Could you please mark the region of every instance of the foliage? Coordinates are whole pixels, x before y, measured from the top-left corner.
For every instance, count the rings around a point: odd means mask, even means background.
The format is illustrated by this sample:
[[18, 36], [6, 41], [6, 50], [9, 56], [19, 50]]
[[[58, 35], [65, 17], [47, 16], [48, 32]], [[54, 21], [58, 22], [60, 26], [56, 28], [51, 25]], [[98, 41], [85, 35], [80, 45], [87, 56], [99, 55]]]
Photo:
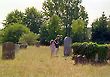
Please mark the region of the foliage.
[[15, 10], [11, 12], [6, 16], [6, 20], [3, 22], [4, 26], [10, 26], [7, 24], [12, 24], [16, 23], [23, 24], [24, 15], [25, 14], [20, 11], [16, 10]]
[[2, 42], [8, 42], [8, 41], [16, 43], [18, 42], [21, 35], [25, 33], [29, 33], [30, 31], [27, 27], [21, 24], [16, 23], [16, 24], [11, 25], [13, 24], [6, 25], [8, 26], [3, 30], [3, 36], [2, 34], [3, 37]]
[[98, 49], [99, 61], [102, 62], [106, 61], [107, 57], [108, 46], [106, 45], [98, 45]]
[[88, 58], [86, 59], [95, 59], [96, 52], [97, 54], [98, 52], [99, 60], [100, 62], [104, 62], [107, 58], [108, 46], [106, 45], [102, 45], [95, 43], [91, 42], [87, 43], [88, 42], [80, 43], [75, 42], [77, 43], [73, 43], [72, 47], [74, 52], [73, 53], [73, 54], [78, 55], [84, 55]]
[[34, 32], [30, 32], [26, 34], [24, 34], [22, 35], [19, 40], [19, 43], [27, 43], [29, 45], [34, 45], [37, 41], [38, 38], [39, 40], [39, 36], [33, 33]]
[[38, 10], [33, 7], [29, 8], [28, 7], [25, 11], [25, 13], [21, 12], [22, 11], [15, 10], [11, 12], [7, 15], [6, 20], [5, 19], [3, 23], [5, 27], [6, 26], [9, 24], [19, 23], [20, 24], [26, 25], [30, 30], [31, 31], [35, 33], [39, 34], [39, 29], [42, 24], [42, 13], [37, 11]]
[[[88, 16], [87, 12], [86, 12], [84, 7], [82, 5], [81, 7], [81, 2], [83, 1], [80, 0], [46, 0], [43, 4], [44, 15], [48, 18], [52, 17], [54, 15], [58, 15], [60, 17], [64, 24], [64, 26], [66, 30], [65, 33], [66, 31], [66, 35], [70, 35], [71, 31], [71, 26], [73, 18], [75, 20], [79, 18], [82, 18], [85, 22], [88, 22]], [[85, 26], [87, 26], [87, 23], [86, 24]]]
[[92, 24], [92, 40], [93, 42], [102, 43], [106, 43], [110, 41], [110, 38], [109, 40], [110, 37], [108, 36], [110, 36], [109, 32], [110, 34], [110, 29], [108, 28], [107, 19], [107, 18], [103, 12], [102, 16], [103, 17], [101, 17], [94, 22]]
[[44, 25], [40, 28], [40, 43], [44, 45], [48, 45], [48, 43], [47, 38], [49, 34], [48, 31], [48, 27]]
[[27, 8], [25, 11], [25, 15], [24, 22], [25, 24], [30, 30], [31, 31], [37, 34], [39, 34], [39, 28], [41, 27], [42, 23], [42, 14], [39, 12], [38, 12], [36, 8], [32, 7], [31, 8]]
[[41, 35], [40, 39], [41, 37], [41, 43], [48, 43], [49, 45], [50, 40], [55, 39], [58, 34], [61, 34], [62, 30], [61, 28], [62, 24], [62, 23], [59, 17], [55, 15], [53, 16], [49, 19], [49, 20], [45, 22], [43, 26], [42, 25], [41, 30], [40, 37]]
[[71, 36], [73, 40], [73, 42], [82, 42], [86, 41], [87, 37], [86, 38], [87, 34], [87, 28], [85, 28], [85, 24], [84, 20], [80, 19], [76, 19], [78, 20], [73, 20], [71, 27], [72, 25], [72, 32]]
[[3, 30], [4, 29], [0, 30], [0, 45], [2, 43], [3, 37]]

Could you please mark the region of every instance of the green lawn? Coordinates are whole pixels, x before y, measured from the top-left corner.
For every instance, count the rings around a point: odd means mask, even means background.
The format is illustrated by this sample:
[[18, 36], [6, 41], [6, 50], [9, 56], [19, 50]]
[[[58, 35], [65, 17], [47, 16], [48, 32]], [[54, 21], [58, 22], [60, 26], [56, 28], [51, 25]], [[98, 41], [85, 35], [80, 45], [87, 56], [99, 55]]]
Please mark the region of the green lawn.
[[[73, 63], [71, 59], [69, 58], [71, 57], [65, 58], [63, 56], [63, 47], [60, 48], [59, 53], [59, 57], [55, 57], [51, 58], [50, 55], [50, 51], [49, 47], [42, 47], [38, 48], [33, 46], [34, 47], [29, 47], [26, 49], [22, 49], [18, 52], [16, 54], [16, 58], [13, 60], [2, 60], [0, 59], [0, 77], [110, 77], [110, 65], [97, 66], [93, 66], [88, 64], [89, 65], [73, 65]], [[1, 50], [0, 52], [0, 56], [1, 58]]]

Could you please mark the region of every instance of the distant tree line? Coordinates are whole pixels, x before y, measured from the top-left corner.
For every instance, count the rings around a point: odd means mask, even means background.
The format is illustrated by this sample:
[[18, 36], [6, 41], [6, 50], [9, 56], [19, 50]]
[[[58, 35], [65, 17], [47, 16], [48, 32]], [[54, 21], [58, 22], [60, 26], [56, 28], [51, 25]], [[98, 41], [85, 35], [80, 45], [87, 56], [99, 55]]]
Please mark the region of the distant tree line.
[[96, 42], [102, 44], [106, 43], [110, 43], [110, 18], [105, 16], [104, 11], [102, 15], [102, 16], [94, 21], [92, 24], [92, 36], [91, 40], [94, 42]]

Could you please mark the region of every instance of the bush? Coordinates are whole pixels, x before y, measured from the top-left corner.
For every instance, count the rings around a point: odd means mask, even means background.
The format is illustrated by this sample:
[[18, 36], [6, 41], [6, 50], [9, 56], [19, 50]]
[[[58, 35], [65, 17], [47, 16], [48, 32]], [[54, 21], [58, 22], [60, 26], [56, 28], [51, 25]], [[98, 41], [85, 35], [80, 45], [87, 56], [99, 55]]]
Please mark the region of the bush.
[[8, 27], [5, 27], [2, 31], [2, 38], [3, 36], [2, 40], [3, 44], [5, 42], [12, 42], [17, 43], [18, 42], [20, 37], [21, 37], [21, 35], [25, 33], [29, 33], [30, 32], [29, 28], [28, 28], [24, 25], [16, 23], [14, 24], [10, 24], [6, 26]]
[[27, 43], [29, 45], [34, 45], [39, 37], [39, 36], [33, 33], [34, 32], [29, 32], [28, 34], [24, 34], [20, 37], [19, 42], [20, 43]]
[[98, 50], [99, 60], [100, 62], [104, 62], [107, 58], [107, 56], [108, 46], [106, 45], [98, 45]]
[[88, 59], [94, 60], [95, 58], [96, 53], [98, 53], [99, 59], [100, 62], [104, 62], [106, 60], [108, 48], [107, 45], [100, 45], [96, 43], [91, 42], [87, 43], [89, 42], [86, 42], [82, 43], [73, 43], [72, 47], [73, 49], [73, 54], [76, 55], [85, 55], [87, 58]]

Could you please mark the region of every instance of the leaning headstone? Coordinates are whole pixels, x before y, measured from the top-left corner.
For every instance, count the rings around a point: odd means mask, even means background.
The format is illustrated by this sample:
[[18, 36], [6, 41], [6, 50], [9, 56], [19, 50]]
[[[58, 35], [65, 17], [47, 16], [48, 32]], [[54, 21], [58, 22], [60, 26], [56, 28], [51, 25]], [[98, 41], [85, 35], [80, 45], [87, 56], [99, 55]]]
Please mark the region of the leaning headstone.
[[15, 57], [15, 46], [13, 42], [7, 42], [3, 44], [2, 47], [2, 59], [14, 59]]
[[40, 42], [39, 41], [35, 43], [36, 47], [40, 47]]
[[15, 52], [18, 52], [20, 49], [20, 44], [15, 44]]
[[21, 44], [20, 45], [21, 50], [22, 49], [26, 49], [28, 45], [25, 43]]
[[85, 55], [84, 56], [80, 55], [76, 55], [72, 57], [72, 60], [74, 60], [74, 64], [79, 64], [77, 63], [82, 64], [86, 64], [87, 63], [87, 59]]
[[98, 53], [97, 54], [96, 52], [95, 59], [96, 64], [99, 60], [98, 59]]
[[72, 40], [70, 37], [65, 37], [64, 40], [64, 56], [69, 56], [72, 50], [71, 48]]

